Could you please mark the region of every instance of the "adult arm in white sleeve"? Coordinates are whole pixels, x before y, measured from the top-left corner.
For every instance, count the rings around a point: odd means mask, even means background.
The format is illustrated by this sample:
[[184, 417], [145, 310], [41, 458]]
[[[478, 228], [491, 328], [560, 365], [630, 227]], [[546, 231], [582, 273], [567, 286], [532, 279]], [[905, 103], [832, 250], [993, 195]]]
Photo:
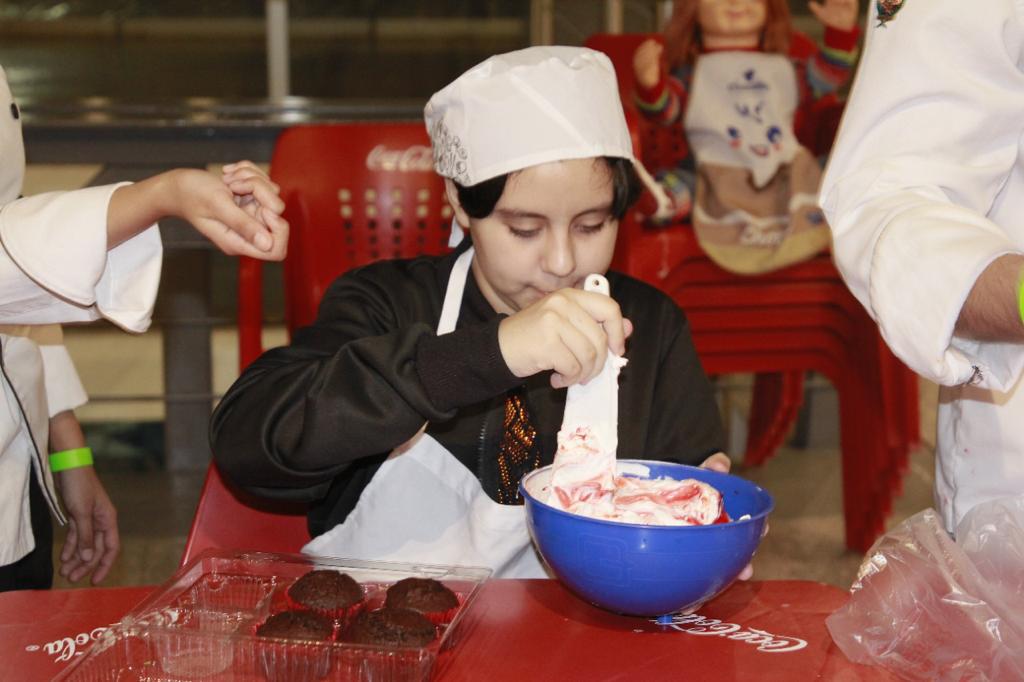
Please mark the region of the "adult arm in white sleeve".
[[39, 324], [88, 320], [103, 316], [131, 331], [143, 331], [148, 325], [159, 276], [160, 244], [155, 222], [170, 215], [186, 220], [225, 253], [275, 261], [285, 258], [289, 225], [280, 215], [284, 207], [277, 188], [257, 166], [245, 161], [225, 166], [222, 178], [196, 169], [175, 169], [135, 183], [51, 193], [12, 201], [0, 207], [0, 323]]
[[967, 296], [983, 271], [1000, 256], [1024, 251], [1024, 215], [1011, 208], [1024, 197], [1007, 191], [1019, 173], [1019, 147], [1024, 127], [1024, 75], [1019, 66], [1024, 45], [1019, 3], [1012, 0], [982, 0], [967, 7], [961, 0], [908, 0], [892, 20], [880, 27], [871, 9], [865, 50], [821, 191], [823, 208], [833, 229], [837, 264], [852, 291], [875, 318], [892, 350], [917, 372], [943, 385], [957, 385], [974, 379], [991, 388], [1006, 389], [1014, 383], [1024, 363], [1021, 345], [1010, 342], [981, 342], [954, 337], [954, 329]]
[[0, 239], [4, 248], [0, 253], [0, 318], [4, 323], [33, 324], [86, 321], [106, 317], [129, 331], [144, 331], [148, 326], [159, 281], [162, 251], [158, 229], [153, 227], [107, 252], [107, 213], [112, 194], [120, 185], [111, 185], [66, 192], [54, 192], [17, 200], [0, 207]]

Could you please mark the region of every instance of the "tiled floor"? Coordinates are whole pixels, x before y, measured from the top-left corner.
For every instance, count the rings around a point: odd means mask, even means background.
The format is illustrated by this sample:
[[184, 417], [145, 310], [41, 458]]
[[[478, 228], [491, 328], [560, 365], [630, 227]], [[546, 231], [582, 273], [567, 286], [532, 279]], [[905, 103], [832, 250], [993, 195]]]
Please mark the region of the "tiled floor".
[[[755, 560], [755, 576], [764, 579], [812, 579], [847, 588], [856, 573], [861, 556], [844, 548], [843, 540], [842, 496], [839, 452], [836, 447], [792, 448], [785, 448], [758, 470], [739, 468], [738, 472], [758, 482], [775, 496], [777, 506], [770, 519], [771, 529]], [[167, 579], [178, 565], [202, 481], [202, 473], [172, 474], [161, 471], [150, 461], [108, 459], [100, 462], [101, 475], [118, 508], [123, 549], [121, 557], [105, 584], [114, 585], [153, 584]], [[933, 454], [932, 443], [935, 390], [930, 384], [922, 384], [922, 432], [927, 442], [913, 454], [902, 492], [896, 501], [889, 526], [931, 505]], [[57, 586], [68, 586], [58, 578]]]

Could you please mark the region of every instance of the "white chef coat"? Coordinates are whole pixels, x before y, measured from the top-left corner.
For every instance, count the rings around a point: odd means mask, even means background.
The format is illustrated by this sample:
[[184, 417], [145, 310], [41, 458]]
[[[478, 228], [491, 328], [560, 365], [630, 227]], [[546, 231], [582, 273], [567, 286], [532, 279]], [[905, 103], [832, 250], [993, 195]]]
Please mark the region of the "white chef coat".
[[[129, 331], [142, 332], [148, 327], [159, 281], [162, 249], [156, 225], [108, 252], [106, 242], [107, 207], [117, 184], [14, 200], [20, 188], [24, 169], [20, 118], [16, 117], [4, 72], [0, 68], [0, 324], [43, 324], [107, 318]], [[1, 335], [3, 374], [0, 381], [0, 567], [20, 559], [34, 548], [30, 519], [28, 489], [30, 475], [34, 471], [56, 516], [63, 521], [55, 496], [47, 460], [48, 412], [40, 348], [27, 338]]]
[[60, 413], [78, 408], [87, 402], [88, 396], [67, 349], [63, 344], [63, 331], [60, 324], [50, 325], [0, 325], [0, 334], [27, 337], [38, 345], [44, 373], [47, 413], [51, 418]]
[[[106, 248], [106, 214], [110, 196], [117, 186], [106, 186], [16, 200], [0, 207], [0, 323], [33, 324], [90, 320], [106, 317], [129, 331], [141, 332], [148, 328], [159, 280], [162, 250], [156, 225], [107, 253]], [[48, 413], [39, 347], [27, 338], [2, 335], [4, 369], [10, 381], [3, 381], [4, 402], [0, 410], [0, 565], [10, 564], [33, 549], [28, 502], [28, 477], [34, 467], [54, 507], [51, 482], [46, 458]], [[33, 443], [25, 424], [26, 418], [32, 427]], [[12, 382], [19, 395], [12, 393]]]
[[52, 344], [40, 343], [39, 347], [43, 361], [45, 389], [47, 399], [48, 413], [51, 418], [60, 413], [82, 407], [88, 400], [88, 396], [68, 351], [64, 344]]
[[954, 326], [966, 297], [982, 271], [1000, 255], [1024, 252], [1024, 4], [1021, 0], [907, 0], [890, 21], [880, 26], [871, 2], [865, 49], [822, 187], [821, 203], [833, 231], [836, 263], [852, 291], [879, 324], [883, 336], [895, 353], [915, 371], [941, 385], [937, 440], [936, 503], [950, 532], [969, 509], [984, 500], [1024, 492], [1024, 389], [1019, 385], [1024, 352], [1021, 344], [977, 342], [953, 337]]

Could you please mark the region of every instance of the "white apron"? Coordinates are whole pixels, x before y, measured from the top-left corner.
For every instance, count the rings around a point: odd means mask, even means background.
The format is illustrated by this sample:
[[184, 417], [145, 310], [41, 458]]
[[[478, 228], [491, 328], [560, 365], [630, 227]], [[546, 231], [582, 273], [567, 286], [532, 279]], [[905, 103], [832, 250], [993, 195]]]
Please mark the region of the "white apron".
[[798, 102], [797, 79], [792, 63], [785, 56], [732, 51], [702, 55], [696, 63], [684, 123], [687, 139], [697, 162], [749, 169], [755, 188], [764, 187], [784, 164], [791, 163], [799, 148], [792, 126]]
[[816, 204], [821, 170], [815, 158], [797, 142], [792, 126], [798, 101], [796, 73], [791, 61], [782, 55], [722, 52], [701, 56], [696, 65], [685, 122], [686, 133], [697, 164], [692, 223], [700, 245], [717, 264], [737, 274], [761, 274], [808, 259], [829, 246], [830, 232]]
[[[414, 438], [393, 451], [362, 492], [356, 505], [344, 522], [309, 542], [302, 552], [319, 555], [360, 559], [490, 567], [497, 578], [549, 578], [530, 540], [523, 506], [498, 504], [487, 495], [476, 476], [438, 442], [422, 430]], [[439, 336], [455, 329], [473, 254], [472, 247], [457, 259], [450, 277], [437, 330]]]

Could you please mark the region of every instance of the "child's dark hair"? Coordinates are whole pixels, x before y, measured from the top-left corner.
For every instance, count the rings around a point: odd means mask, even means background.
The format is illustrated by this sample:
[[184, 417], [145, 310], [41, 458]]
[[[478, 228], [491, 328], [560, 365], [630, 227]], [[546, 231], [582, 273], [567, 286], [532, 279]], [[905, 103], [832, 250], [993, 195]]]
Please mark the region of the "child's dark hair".
[[[601, 161], [607, 164], [611, 177], [613, 188], [613, 197], [611, 213], [617, 220], [621, 220], [630, 206], [638, 199], [642, 189], [642, 185], [631, 160], [617, 157], [601, 157]], [[504, 190], [507, 181], [511, 174], [504, 174], [471, 186], [463, 186], [455, 183], [460, 204], [470, 217], [478, 219], [486, 218], [492, 213]]]

